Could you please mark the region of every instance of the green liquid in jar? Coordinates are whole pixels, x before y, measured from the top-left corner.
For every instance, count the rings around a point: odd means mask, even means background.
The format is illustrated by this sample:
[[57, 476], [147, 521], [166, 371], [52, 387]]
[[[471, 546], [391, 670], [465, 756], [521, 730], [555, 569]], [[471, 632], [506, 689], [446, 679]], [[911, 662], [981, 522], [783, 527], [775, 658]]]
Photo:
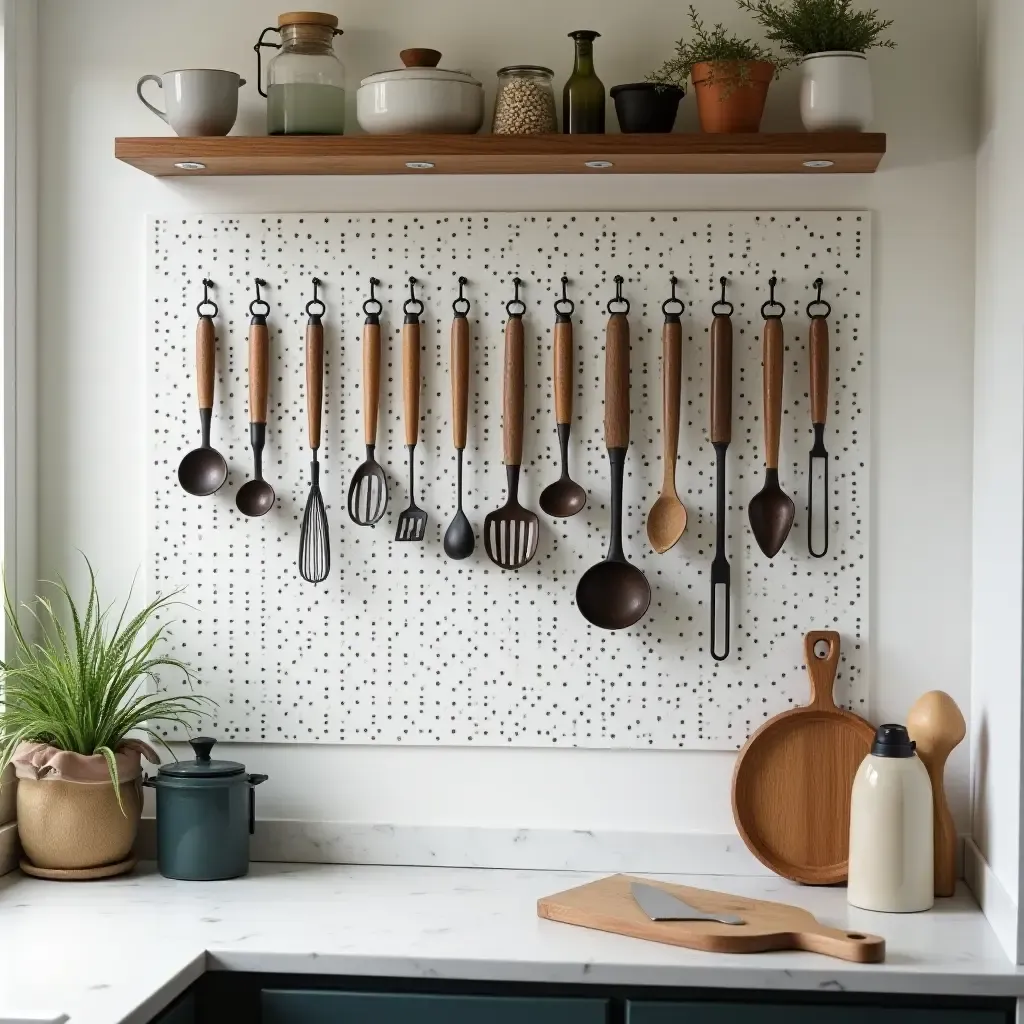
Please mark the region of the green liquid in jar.
[[291, 83], [280, 85], [270, 85], [268, 92], [268, 132], [272, 135], [339, 135], [344, 133], [345, 107], [345, 90], [339, 87], [321, 84]]

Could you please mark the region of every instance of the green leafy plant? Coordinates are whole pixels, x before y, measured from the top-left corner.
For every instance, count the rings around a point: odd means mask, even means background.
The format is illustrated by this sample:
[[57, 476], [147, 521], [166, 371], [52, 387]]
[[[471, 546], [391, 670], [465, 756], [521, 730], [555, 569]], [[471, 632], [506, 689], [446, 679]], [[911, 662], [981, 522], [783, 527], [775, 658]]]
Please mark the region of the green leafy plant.
[[861, 53], [876, 47], [895, 48], [895, 42], [883, 37], [894, 21], [882, 19], [876, 9], [854, 10], [851, 0], [738, 0], [738, 6], [752, 14], [765, 30], [768, 38], [779, 44], [783, 51], [794, 58], [829, 51], [849, 51]]
[[174, 602], [177, 592], [157, 599], [127, 620], [127, 600], [111, 629], [109, 610], [101, 607], [93, 568], [86, 558], [90, 580], [89, 595], [83, 611], [61, 578], [54, 585], [71, 625], [66, 630], [52, 602], [43, 596], [27, 607], [40, 626], [42, 636], [37, 643], [27, 640], [5, 585], [4, 590], [5, 614], [15, 646], [13, 657], [0, 663], [3, 686], [3, 705], [0, 709], [0, 771], [9, 764], [19, 743], [26, 741], [46, 743], [64, 751], [104, 757], [120, 804], [118, 772], [114, 754], [121, 742], [133, 731], [144, 732], [168, 749], [167, 744], [145, 724], [163, 721], [190, 727], [212, 701], [207, 697], [190, 694], [172, 697], [142, 692], [146, 681], [154, 678], [162, 668], [181, 672], [190, 683], [193, 675], [180, 660], [157, 653], [167, 625], [153, 629], [154, 615]]
[[675, 56], [666, 61], [660, 69], [648, 76], [648, 80], [660, 84], [675, 84], [685, 89], [694, 65], [704, 63], [711, 64], [710, 81], [727, 69], [729, 78], [734, 80], [738, 77], [741, 85], [750, 79], [750, 62], [766, 61], [775, 65], [777, 72], [789, 63], [761, 45], [728, 32], [720, 22], [708, 30], [692, 3], [689, 10], [692, 38], [677, 40]]

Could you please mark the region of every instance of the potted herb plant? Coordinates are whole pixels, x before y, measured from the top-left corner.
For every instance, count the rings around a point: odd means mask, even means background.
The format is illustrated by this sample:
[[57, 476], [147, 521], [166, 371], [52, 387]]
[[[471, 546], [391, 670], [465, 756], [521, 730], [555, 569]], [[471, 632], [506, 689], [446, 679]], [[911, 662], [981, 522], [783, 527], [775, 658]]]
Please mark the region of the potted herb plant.
[[737, 0], [739, 6], [753, 15], [766, 31], [768, 38], [778, 43], [785, 54], [799, 61], [802, 67], [801, 112], [803, 122], [808, 131], [863, 131], [874, 117], [872, 87], [866, 52], [874, 47], [893, 48], [896, 44], [884, 35], [894, 22], [882, 19], [876, 9], [855, 10], [849, 0]]
[[691, 4], [689, 10], [692, 38], [676, 42], [676, 54], [649, 78], [652, 82], [672, 83], [684, 88], [687, 79], [692, 79], [702, 130], [711, 133], [758, 132], [770, 83], [786, 62], [758, 44], [730, 33], [719, 23], [709, 31]]
[[92, 877], [119, 873], [132, 867], [131, 853], [141, 813], [141, 756], [155, 763], [159, 760], [151, 746], [130, 734], [154, 735], [149, 726], [159, 721], [191, 725], [209, 698], [190, 694], [175, 696], [145, 693], [145, 684], [164, 668], [191, 675], [179, 660], [158, 653], [166, 626], [154, 626], [154, 618], [176, 595], [158, 598], [129, 619], [125, 603], [115, 622], [100, 603], [93, 571], [89, 564], [90, 589], [84, 608], [75, 601], [63, 580], [55, 584], [60, 607], [41, 596], [30, 609], [40, 628], [39, 641], [30, 641], [23, 632], [9, 596], [5, 590], [5, 611], [14, 647], [13, 656], [0, 663], [3, 685], [3, 705], [0, 709], [0, 770], [13, 763], [17, 776], [17, 821], [27, 871], [49, 877]]
[[658, 81], [643, 82], [617, 85], [610, 90], [621, 132], [626, 133], [670, 133], [674, 127], [680, 103], [685, 94], [685, 85]]

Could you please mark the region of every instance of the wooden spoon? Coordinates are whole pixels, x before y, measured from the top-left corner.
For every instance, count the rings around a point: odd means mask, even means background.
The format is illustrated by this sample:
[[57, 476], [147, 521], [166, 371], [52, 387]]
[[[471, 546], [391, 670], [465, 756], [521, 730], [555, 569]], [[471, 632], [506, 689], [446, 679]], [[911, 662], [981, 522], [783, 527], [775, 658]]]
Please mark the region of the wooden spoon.
[[910, 710], [907, 720], [908, 733], [916, 745], [917, 753], [927, 770], [932, 784], [934, 835], [934, 892], [936, 896], [952, 896], [955, 891], [957, 832], [945, 793], [944, 770], [949, 753], [966, 737], [966, 723], [956, 701], [943, 691], [930, 691], [920, 696]]

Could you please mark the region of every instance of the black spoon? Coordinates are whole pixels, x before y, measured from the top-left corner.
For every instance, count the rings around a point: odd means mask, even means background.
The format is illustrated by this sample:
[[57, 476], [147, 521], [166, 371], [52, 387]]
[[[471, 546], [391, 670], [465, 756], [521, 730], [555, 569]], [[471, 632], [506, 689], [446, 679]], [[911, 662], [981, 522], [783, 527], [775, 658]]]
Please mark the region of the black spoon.
[[459, 277], [460, 296], [453, 304], [454, 316], [451, 331], [450, 363], [453, 417], [453, 438], [457, 456], [457, 510], [444, 535], [443, 545], [446, 555], [453, 560], [465, 559], [473, 553], [475, 545], [475, 536], [471, 525], [463, 510], [462, 499], [463, 471], [463, 455], [467, 438], [468, 414], [468, 387], [469, 331], [467, 315], [471, 304], [462, 294], [467, 278]]
[[[197, 308], [198, 320], [196, 332], [196, 364], [198, 399], [201, 427], [201, 446], [186, 454], [179, 465], [178, 474], [179, 483], [186, 492], [196, 496], [207, 496], [217, 491], [227, 479], [228, 468], [224, 457], [210, 445], [210, 436], [214, 395], [216, 336], [213, 319], [218, 313], [218, 307], [208, 296], [208, 290], [214, 283], [204, 279], [204, 298]], [[203, 313], [204, 306], [212, 306], [213, 313]]]
[[[245, 483], [236, 494], [236, 506], [245, 516], [256, 517], [266, 514], [274, 505], [276, 498], [274, 490], [270, 483], [262, 478], [262, 455], [265, 443], [267, 414], [269, 359], [269, 335], [266, 320], [270, 305], [259, 297], [259, 288], [267, 283], [261, 279], [255, 279], [257, 298], [249, 306], [251, 317], [249, 337], [249, 389], [250, 441], [254, 459], [254, 478]], [[256, 307], [263, 307], [263, 312], [257, 312]]]

